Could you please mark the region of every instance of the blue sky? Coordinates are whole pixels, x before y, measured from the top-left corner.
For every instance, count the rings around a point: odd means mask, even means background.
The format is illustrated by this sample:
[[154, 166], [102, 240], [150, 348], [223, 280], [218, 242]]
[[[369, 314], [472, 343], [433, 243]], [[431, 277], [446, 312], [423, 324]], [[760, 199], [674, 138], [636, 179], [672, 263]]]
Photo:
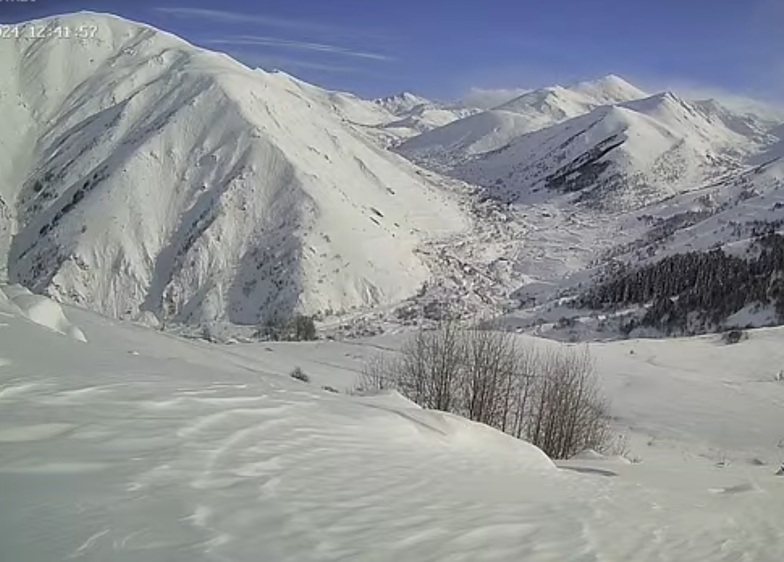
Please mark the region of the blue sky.
[[456, 98], [472, 88], [534, 87], [597, 77], [613, 72], [649, 89], [675, 88], [700, 92], [744, 95], [784, 102], [784, 0], [557, 0], [553, 2], [521, 0], [278, 0], [33, 0], [10, 2], [0, 0], [0, 20], [22, 19], [83, 9], [112, 12], [171, 31], [197, 44], [228, 52], [252, 66], [276, 67], [323, 86], [374, 96], [407, 90], [442, 98]]

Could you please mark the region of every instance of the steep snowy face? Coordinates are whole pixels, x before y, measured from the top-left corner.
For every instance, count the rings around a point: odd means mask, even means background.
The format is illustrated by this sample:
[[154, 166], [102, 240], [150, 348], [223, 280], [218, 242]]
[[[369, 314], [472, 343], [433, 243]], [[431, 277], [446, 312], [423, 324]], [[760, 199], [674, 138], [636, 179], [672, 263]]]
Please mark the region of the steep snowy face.
[[0, 111], [5, 125], [0, 133], [0, 257], [11, 281], [110, 315], [131, 318], [146, 310], [162, 318], [189, 323], [217, 319], [250, 324], [274, 314], [333, 312], [397, 301], [416, 291], [430, 273], [414, 252], [424, 232], [436, 235], [464, 228], [467, 222], [454, 202], [422, 179], [407, 162], [366, 142], [339, 111], [329, 111], [325, 104], [340, 105], [348, 113], [364, 106], [351, 100], [293, 82], [286, 77], [248, 69], [225, 55], [202, 51], [173, 36], [114, 17], [83, 13], [40, 21], [37, 25], [90, 26], [97, 31], [91, 39], [5, 40], [0, 45]]
[[414, 161], [447, 169], [469, 157], [499, 149], [515, 138], [538, 128], [538, 122], [515, 112], [500, 110], [489, 110], [461, 119], [411, 138], [397, 147], [399, 153]]
[[515, 112], [534, 120], [540, 128], [560, 122], [566, 119], [581, 115], [599, 106], [616, 104], [646, 97], [645, 93], [617, 76], [612, 75], [598, 80], [581, 82], [570, 87], [555, 86], [532, 91], [524, 94], [496, 108], [502, 110]]
[[522, 201], [530, 199], [532, 193], [577, 193], [577, 200], [612, 207], [628, 208], [654, 201], [675, 193], [693, 188], [741, 167], [747, 157], [772, 141], [772, 136], [724, 110], [720, 112], [688, 103], [671, 92], [617, 105], [600, 107], [587, 114], [515, 139], [505, 146], [462, 163], [451, 172], [458, 177], [486, 186], [507, 200]]
[[442, 127], [448, 124], [479, 112], [479, 109], [460, 105], [452, 105], [435, 101], [407, 92], [374, 100], [373, 103], [391, 114], [394, 117], [377, 128], [392, 137], [395, 141], [389, 144], [399, 144], [401, 140], [407, 139], [428, 131]]
[[374, 102], [394, 115], [400, 115], [408, 113], [413, 110], [422, 106], [426, 106], [433, 105], [433, 102], [421, 96], [408, 92], [403, 92], [394, 95], [376, 99]]
[[360, 98], [353, 94], [345, 92], [327, 90], [301, 80], [282, 71], [266, 72], [259, 70], [268, 80], [272, 80], [281, 88], [294, 97], [305, 97], [311, 104], [315, 104], [328, 113], [335, 113], [348, 124], [371, 127], [381, 126], [397, 119], [396, 115], [382, 105]]
[[556, 86], [527, 92], [490, 110], [468, 116], [422, 134], [402, 143], [398, 148], [400, 153], [415, 161], [442, 169], [446, 169], [467, 158], [501, 148], [517, 137], [552, 126], [565, 120], [582, 115], [600, 106], [616, 104], [645, 97], [645, 93], [617, 76], [612, 75], [598, 80], [579, 83], [569, 87]]

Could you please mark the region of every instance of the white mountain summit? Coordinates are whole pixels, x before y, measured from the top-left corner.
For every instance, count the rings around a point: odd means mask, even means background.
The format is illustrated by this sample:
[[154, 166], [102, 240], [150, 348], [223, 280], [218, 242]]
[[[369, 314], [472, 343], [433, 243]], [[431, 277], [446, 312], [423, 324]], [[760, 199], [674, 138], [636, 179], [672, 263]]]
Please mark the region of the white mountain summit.
[[556, 86], [526, 92], [489, 110], [460, 119], [411, 139], [400, 145], [400, 152], [415, 161], [440, 164], [440, 168], [458, 162], [468, 157], [501, 148], [518, 136], [546, 128], [573, 117], [579, 116], [599, 107], [644, 98], [646, 94], [620, 77], [611, 75], [598, 80], [581, 82], [568, 87]]
[[[122, 319], [142, 317], [197, 325], [213, 321], [253, 325], [274, 315], [351, 313], [425, 315], [451, 305], [475, 312], [504, 310], [523, 285], [562, 289], [567, 276], [581, 272], [620, 237], [590, 238], [597, 215], [605, 222], [594, 234], [622, 227], [624, 236], [644, 235], [642, 221], [632, 230], [615, 211], [629, 211], [673, 197], [695, 206], [687, 194], [714, 185], [732, 196], [720, 211], [729, 214], [742, 196], [746, 202], [777, 189], [784, 134], [769, 117], [740, 113], [713, 101], [688, 101], [671, 92], [649, 96], [617, 76], [527, 92], [487, 112], [438, 102], [408, 93], [372, 101], [320, 88], [284, 73], [249, 69], [226, 55], [201, 50], [172, 35], [113, 16], [81, 13], [40, 22], [72, 26], [91, 25], [100, 31], [94, 39], [8, 39], [0, 43], [0, 115], [0, 279]], [[424, 170], [384, 148], [409, 137], [396, 150], [418, 163], [483, 188], [487, 202], [458, 196], [478, 190]], [[584, 220], [572, 223], [568, 217], [585, 212]], [[705, 242], [718, 231], [706, 226]], [[594, 239], [588, 248], [571, 241]], [[780, 207], [766, 204], [775, 219]], [[517, 209], [498, 202], [518, 202]]]
[[625, 207], [652, 202], [672, 194], [697, 187], [728, 172], [740, 169], [745, 158], [772, 141], [772, 137], [749, 122], [741, 120], [717, 104], [693, 104], [669, 92], [645, 98], [601, 107], [553, 126], [517, 137], [503, 147], [460, 163], [453, 171], [456, 176], [489, 187], [507, 199], [526, 200], [531, 192], [540, 191], [578, 193], [580, 200]]
[[424, 180], [408, 162], [367, 142], [339, 112], [325, 109], [325, 100], [342, 101], [314, 87], [303, 88], [284, 75], [248, 69], [228, 56], [201, 50], [169, 34], [113, 16], [80, 13], [37, 22], [70, 26], [93, 25], [100, 29], [96, 38], [82, 40], [10, 39], [0, 42], [0, 109], [5, 124], [0, 135], [0, 210], [4, 216], [0, 237], [0, 264], [14, 283], [117, 317], [134, 317], [145, 311], [184, 323], [218, 319], [252, 324], [269, 315], [337, 311], [394, 302], [418, 290], [430, 273], [414, 252], [426, 233], [430, 236], [462, 229], [467, 221], [446, 194]]

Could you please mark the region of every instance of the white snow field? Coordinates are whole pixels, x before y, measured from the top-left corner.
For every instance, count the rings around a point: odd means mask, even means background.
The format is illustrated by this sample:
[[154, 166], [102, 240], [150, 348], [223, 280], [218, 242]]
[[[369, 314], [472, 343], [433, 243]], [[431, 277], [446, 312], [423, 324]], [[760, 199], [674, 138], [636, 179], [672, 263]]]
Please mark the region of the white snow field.
[[[747, 342], [725, 347], [710, 338], [664, 341], [632, 341], [592, 346], [602, 378], [613, 398], [619, 427], [631, 432], [633, 462], [586, 453], [557, 467], [536, 448], [479, 425], [449, 415], [421, 410], [397, 394], [361, 398], [322, 390], [324, 384], [343, 390], [352, 385], [363, 356], [397, 344], [390, 338], [340, 343], [217, 346], [176, 337], [69, 307], [65, 313], [85, 334], [89, 344], [55, 333], [3, 307], [0, 322], [0, 560], [12, 562], [87, 561], [410, 561], [778, 561], [784, 558], [784, 478], [773, 476], [782, 457], [784, 384], [773, 380], [784, 359], [781, 329], [755, 331]], [[296, 364], [313, 378], [309, 385], [286, 376]]]
[[59, 333], [70, 336], [79, 341], [86, 342], [85, 336], [79, 328], [70, 323], [65, 316], [60, 304], [44, 296], [32, 294], [28, 289], [18, 285], [0, 286], [0, 310], [10, 313], [17, 312], [33, 322]]

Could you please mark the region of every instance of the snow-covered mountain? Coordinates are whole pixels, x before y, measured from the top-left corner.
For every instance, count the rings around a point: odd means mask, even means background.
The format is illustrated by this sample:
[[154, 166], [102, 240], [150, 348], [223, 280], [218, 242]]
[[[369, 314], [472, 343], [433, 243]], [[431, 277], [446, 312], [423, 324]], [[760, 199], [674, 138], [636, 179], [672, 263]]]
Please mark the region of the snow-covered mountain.
[[397, 147], [397, 151], [413, 161], [438, 170], [447, 170], [470, 157], [499, 149], [515, 138], [530, 130], [531, 122], [527, 117], [514, 112], [499, 110], [491, 110], [475, 114], [414, 137], [402, 143]]
[[377, 128], [395, 136], [397, 141], [410, 138], [480, 112], [479, 109], [458, 104], [450, 104], [431, 100], [409, 92], [403, 92], [399, 94], [374, 100], [375, 104], [389, 112], [394, 117], [386, 122], [381, 124]]
[[414, 251], [427, 237], [462, 229], [467, 223], [457, 204], [402, 159], [369, 143], [347, 119], [374, 118], [363, 101], [309, 87], [283, 74], [248, 69], [227, 56], [198, 49], [171, 35], [115, 17], [83, 13], [36, 22], [71, 27], [92, 26], [99, 31], [93, 39], [6, 39], [0, 45], [0, 113], [5, 121], [0, 137], [0, 209], [3, 216], [0, 259], [12, 282], [115, 316], [134, 317], [144, 310], [163, 318], [185, 322], [220, 319], [252, 324], [271, 314], [333, 312], [393, 302], [417, 291], [430, 272]]
[[715, 102], [694, 104], [668, 92], [616, 105], [602, 106], [586, 114], [514, 139], [500, 149], [479, 155], [456, 166], [451, 172], [458, 177], [482, 185], [508, 200], [524, 201], [534, 193], [578, 193], [578, 199], [624, 207], [640, 205], [682, 191], [692, 189], [742, 167], [744, 160], [772, 142], [774, 137], [752, 120], [736, 116]]
[[373, 100], [376, 104], [382, 107], [394, 115], [400, 116], [408, 113], [421, 106], [431, 106], [436, 105], [431, 100], [410, 92], [402, 92], [393, 95], [380, 98]]
[[396, 119], [396, 115], [384, 107], [370, 100], [366, 100], [348, 92], [327, 90], [304, 81], [282, 71], [268, 73], [261, 71], [268, 79], [273, 81], [290, 95], [303, 98], [326, 113], [333, 113], [340, 117], [347, 124], [365, 127], [372, 127], [381, 126]]
[[645, 97], [645, 93], [617, 76], [611, 75], [598, 80], [581, 82], [569, 87], [555, 86], [527, 92], [484, 112], [466, 117], [408, 140], [399, 147], [400, 153], [415, 161], [440, 169], [448, 168], [466, 158], [501, 148], [516, 137], [554, 125], [570, 118], [582, 115], [600, 106], [620, 103]]
[[[197, 324], [215, 321], [252, 325], [275, 314], [310, 313], [333, 317], [320, 324], [325, 333], [364, 334], [414, 317], [434, 319], [448, 311], [467, 315], [516, 309], [533, 292], [540, 303], [585, 281], [607, 253], [632, 256], [649, 235], [641, 213], [667, 219], [703, 205], [697, 194], [707, 191], [724, 206], [711, 215], [719, 225], [736, 206], [741, 220], [751, 222], [747, 205], [777, 190], [782, 127], [769, 117], [731, 110], [712, 100], [689, 102], [670, 92], [641, 98], [642, 91], [615, 77], [526, 93], [501, 108], [483, 112], [405, 94], [374, 101], [317, 87], [284, 73], [248, 69], [225, 55], [200, 50], [171, 35], [113, 17], [84, 13], [56, 20], [71, 25], [93, 25], [102, 31], [92, 41], [4, 41], [0, 47], [0, 109], [7, 124], [0, 138], [0, 282], [20, 283], [31, 289], [114, 316]], [[413, 134], [441, 111], [451, 123], [410, 139], [399, 148], [402, 153], [453, 177], [427, 172], [382, 148]], [[686, 249], [677, 237], [658, 243], [651, 256]], [[704, 226], [717, 243], [734, 243], [720, 227]], [[764, 216], [775, 221], [781, 207], [773, 194]]]
[[580, 82], [568, 87], [556, 86], [539, 89], [524, 94], [495, 108], [501, 110], [517, 112], [539, 123], [541, 127], [557, 123], [566, 119], [580, 115], [602, 105], [612, 105], [646, 97], [646, 93], [614, 74], [597, 80]]

